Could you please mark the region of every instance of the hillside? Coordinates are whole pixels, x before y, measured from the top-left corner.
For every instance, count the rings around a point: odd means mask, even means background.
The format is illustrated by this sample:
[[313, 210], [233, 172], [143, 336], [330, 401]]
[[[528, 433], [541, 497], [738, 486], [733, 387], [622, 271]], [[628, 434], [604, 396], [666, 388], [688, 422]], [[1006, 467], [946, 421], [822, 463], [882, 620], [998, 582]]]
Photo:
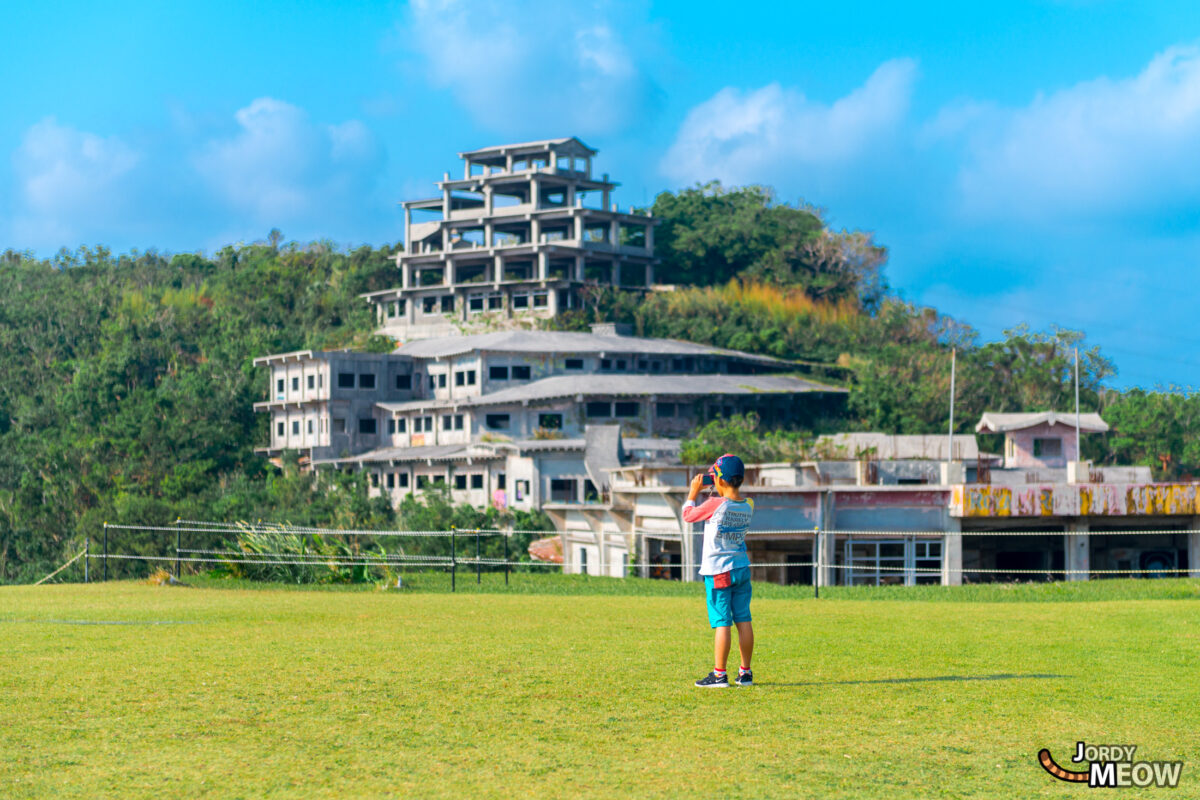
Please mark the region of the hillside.
[[[395, 285], [391, 248], [340, 251], [326, 243], [282, 245], [275, 231], [270, 242], [225, 248], [213, 255], [136, 253], [117, 256], [99, 247], [42, 259], [9, 251], [0, 256], [0, 429], [0, 582], [41, 577], [105, 519], [169, 520], [182, 517], [263, 517], [322, 524], [439, 524], [471, 511], [409, 504], [396, 515], [384, 502], [368, 502], [353, 476], [338, 476], [353, 492], [314, 492], [309, 478], [290, 468], [281, 473], [253, 451], [266, 438], [265, 421], [251, 407], [266, 391], [252, 358], [272, 352], [341, 347], [388, 349], [389, 342], [372, 335], [374, 319], [357, 294]], [[778, 204], [764, 187], [726, 188], [713, 184], [656, 198], [658, 273], [680, 284], [676, 290], [641, 295], [596, 291], [585, 310], [560, 319], [563, 327], [582, 327], [596, 320], [630, 321], [640, 335], [687, 339], [797, 360], [797, 369], [850, 387], [844, 415], [821, 422], [824, 429], [941, 432], [946, 424], [951, 347], [958, 347], [958, 430], [967, 432], [982, 411], [1071, 407], [1071, 349], [1084, 338], [1079, 332], [1013, 330], [1004, 341], [985, 343], [965, 324], [901, 300], [888, 290], [883, 270], [887, 252], [867, 234], [830, 231], [813, 210]], [[1097, 462], [1150, 464], [1164, 476], [1197, 472], [1200, 407], [1194, 395], [1113, 391], [1103, 386], [1113, 367], [1096, 348], [1082, 350], [1082, 393], [1085, 409], [1102, 411], [1115, 430], [1086, 444]]]

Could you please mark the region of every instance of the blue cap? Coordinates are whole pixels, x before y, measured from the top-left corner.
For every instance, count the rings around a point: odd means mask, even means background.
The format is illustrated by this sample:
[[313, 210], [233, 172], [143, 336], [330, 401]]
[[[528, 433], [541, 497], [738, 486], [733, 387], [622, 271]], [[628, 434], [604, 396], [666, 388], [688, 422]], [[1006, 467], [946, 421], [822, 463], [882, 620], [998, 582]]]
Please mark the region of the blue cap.
[[725, 454], [718, 458], [712, 467], [712, 471], [716, 476], [726, 480], [736, 477], [739, 478], [744, 478], [744, 464], [740, 458], [731, 454]]

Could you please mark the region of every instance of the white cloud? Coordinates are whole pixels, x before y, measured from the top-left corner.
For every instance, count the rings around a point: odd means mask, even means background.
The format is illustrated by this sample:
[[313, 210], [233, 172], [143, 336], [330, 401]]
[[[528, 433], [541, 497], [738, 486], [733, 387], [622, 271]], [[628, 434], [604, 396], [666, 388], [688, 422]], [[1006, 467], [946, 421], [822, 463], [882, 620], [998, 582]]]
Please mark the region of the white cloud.
[[916, 71], [915, 61], [898, 58], [881, 64], [863, 85], [829, 105], [810, 100], [798, 91], [772, 84], [747, 92], [728, 87], [689, 111], [661, 165], [664, 175], [683, 182], [704, 181], [715, 178], [731, 184], [770, 180], [782, 170], [829, 169], [845, 165], [864, 155], [868, 149], [882, 140], [893, 138], [907, 113]]
[[31, 126], [13, 156], [14, 173], [18, 183], [17, 201], [10, 233], [13, 247], [39, 249], [78, 245], [85, 237], [95, 236], [126, 209], [131, 175], [141, 160], [140, 153], [118, 138], [100, 136], [61, 125], [52, 116]]
[[1012, 109], [977, 104], [946, 109], [928, 128], [929, 138], [961, 142], [966, 147], [957, 181], [965, 212], [980, 218], [1034, 220], [1082, 219], [1159, 209], [1200, 200], [1200, 47], [1173, 47], [1154, 57], [1140, 74], [1119, 81], [1101, 77], [1055, 92], [1036, 96], [1028, 106]]
[[633, 53], [637, 50], [619, 32], [638, 28], [634, 7], [624, 4], [559, 3], [546, 0], [511, 0], [491, 5], [449, 0], [414, 0], [409, 10], [409, 39], [414, 50], [423, 57], [433, 82], [452, 91], [460, 103], [480, 124], [500, 132], [534, 136], [602, 134], [620, 130], [648, 111], [658, 91]]
[[314, 124], [303, 109], [273, 98], [260, 98], [234, 113], [239, 130], [232, 137], [210, 140], [191, 160], [199, 176], [230, 209], [251, 216], [256, 223], [280, 226], [295, 222], [309, 223], [329, 214], [341, 218], [357, 193], [365, 193], [373, 183], [383, 154], [371, 132], [361, 123], [354, 120], [337, 125]]

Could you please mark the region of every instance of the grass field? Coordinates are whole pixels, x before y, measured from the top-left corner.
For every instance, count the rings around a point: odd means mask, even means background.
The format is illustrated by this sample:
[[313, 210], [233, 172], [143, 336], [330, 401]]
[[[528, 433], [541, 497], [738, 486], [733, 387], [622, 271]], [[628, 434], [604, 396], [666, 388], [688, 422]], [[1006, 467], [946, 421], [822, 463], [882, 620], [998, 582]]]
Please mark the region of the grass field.
[[404, 591], [306, 591], [200, 580], [192, 589], [128, 583], [0, 588], [0, 797], [715, 797], [1077, 797], [1095, 790], [1054, 781], [1035, 762], [1042, 746], [1067, 766], [1076, 741], [1138, 744], [1140, 758], [1185, 760], [1181, 787], [1165, 796], [1200, 797], [1200, 602], [1196, 581], [1126, 581], [1054, 586], [833, 590], [816, 602], [800, 589], [761, 586], [755, 604], [757, 687], [712, 691], [690, 686], [710, 667], [711, 641], [698, 588], [676, 583], [517, 575], [507, 594], [495, 576], [461, 581], [458, 595], [441, 592], [441, 576], [412, 579]]

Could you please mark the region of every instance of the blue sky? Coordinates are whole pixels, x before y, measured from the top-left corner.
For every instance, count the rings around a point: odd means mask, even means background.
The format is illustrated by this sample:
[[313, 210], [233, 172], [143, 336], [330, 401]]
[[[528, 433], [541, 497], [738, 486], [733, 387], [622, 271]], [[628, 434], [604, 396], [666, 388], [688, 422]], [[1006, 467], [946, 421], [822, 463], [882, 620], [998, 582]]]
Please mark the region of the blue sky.
[[660, 191], [711, 179], [771, 184], [781, 199], [822, 206], [832, 226], [871, 230], [891, 250], [888, 278], [901, 295], [953, 314], [991, 339], [1017, 323], [1084, 329], [1120, 368], [1114, 385], [1200, 385], [1200, 336], [1192, 322], [1200, 264], [1200, 10], [1191, 2], [806, 3], [593, 2], [422, 2], [407, 3], [105, 3], [7, 4], [0, 11], [6, 42], [0, 82], [0, 246], [46, 253], [83, 244], [180, 252], [261, 239], [276, 226], [290, 239], [379, 244], [400, 239], [399, 200], [427, 195], [443, 171], [458, 169], [455, 152], [503, 142], [574, 134], [601, 151], [597, 167], [622, 182], [621, 204], [643, 204]]

